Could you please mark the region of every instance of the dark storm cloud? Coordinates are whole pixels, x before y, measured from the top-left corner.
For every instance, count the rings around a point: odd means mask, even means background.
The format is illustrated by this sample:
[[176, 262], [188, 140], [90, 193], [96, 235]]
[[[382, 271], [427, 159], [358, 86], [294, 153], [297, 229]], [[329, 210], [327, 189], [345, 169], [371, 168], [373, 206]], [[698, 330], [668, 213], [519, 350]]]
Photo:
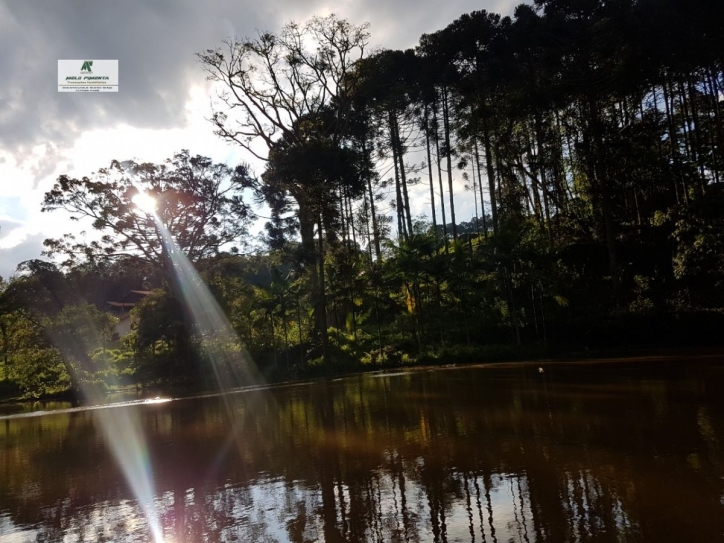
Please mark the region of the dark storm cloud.
[[[228, 35], [250, 33], [270, 16], [266, 8], [247, 8], [239, 2], [220, 3], [183, 0], [144, 2], [92, 2], [28, 0], [0, 3], [0, 73], [4, 74], [0, 88], [0, 148], [12, 152], [20, 159], [34, 144], [47, 143], [62, 148], [70, 144], [85, 130], [116, 126], [122, 123], [139, 128], [175, 128], [184, 122], [184, 108], [190, 85], [203, 79], [203, 74], [194, 61], [194, 53], [204, 48], [213, 47]], [[120, 92], [116, 94], [58, 94], [57, 87], [57, 59], [119, 59]]]

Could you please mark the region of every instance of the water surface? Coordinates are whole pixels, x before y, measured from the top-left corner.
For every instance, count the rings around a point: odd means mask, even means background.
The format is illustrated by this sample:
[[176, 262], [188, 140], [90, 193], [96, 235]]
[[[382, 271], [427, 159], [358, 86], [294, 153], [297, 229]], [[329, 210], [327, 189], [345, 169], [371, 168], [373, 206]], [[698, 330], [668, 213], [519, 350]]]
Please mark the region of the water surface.
[[150, 530], [134, 484], [125, 476], [109, 446], [108, 426], [125, 440], [136, 431], [145, 444], [135, 477], [148, 479], [152, 504], [166, 542], [227, 541], [329, 542], [352, 541], [518, 542], [613, 541], [724, 541], [724, 358], [683, 356], [675, 359], [577, 364], [526, 365], [454, 368], [356, 376], [345, 379], [162, 403], [135, 403], [103, 409], [64, 409], [34, 417], [23, 413], [0, 417], [0, 543], [42, 541], [151, 541]]

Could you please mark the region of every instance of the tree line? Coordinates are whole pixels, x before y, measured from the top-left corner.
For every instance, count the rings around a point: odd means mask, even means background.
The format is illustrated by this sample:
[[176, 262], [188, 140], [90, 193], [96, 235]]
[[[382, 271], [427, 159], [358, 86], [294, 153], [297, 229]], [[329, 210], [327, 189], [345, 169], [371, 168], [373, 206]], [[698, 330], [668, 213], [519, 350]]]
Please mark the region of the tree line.
[[[535, 352], [638, 344], [714, 342], [723, 320], [724, 222], [722, 213], [724, 6], [710, 0], [540, 0], [516, 7], [512, 18], [481, 10], [465, 14], [441, 30], [423, 36], [410, 50], [372, 50], [369, 28], [332, 16], [285, 25], [280, 32], [228, 40], [195, 56], [214, 88], [212, 124], [219, 137], [245, 150], [262, 167], [258, 177], [248, 165], [230, 166], [182, 151], [162, 165], [119, 161], [82, 180], [62, 176], [45, 198], [44, 210], [90, 221], [98, 236], [91, 242], [68, 235], [45, 243], [56, 264], [30, 261], [3, 288], [0, 324], [5, 385], [29, 391], [38, 384], [21, 384], [20, 367], [43, 368], [48, 381], [68, 385], [74, 379], [100, 379], [104, 372], [142, 383], [194, 382], [203, 377], [193, 325], [183, 306], [164, 234], [150, 215], [139, 212], [132, 199], [140, 190], [156, 198], [158, 219], [205, 280], [239, 338], [266, 374], [278, 377], [408, 362], [473, 360]], [[136, 329], [120, 343], [108, 339], [107, 295], [145, 283], [154, 291], [134, 308]], [[57, 342], [52, 332], [64, 318], [94, 324], [72, 348]], [[272, 211], [254, 254], [249, 253], [249, 227], [262, 202]], [[460, 192], [473, 201], [474, 217], [460, 221]], [[429, 198], [424, 215], [415, 214], [417, 193]]]

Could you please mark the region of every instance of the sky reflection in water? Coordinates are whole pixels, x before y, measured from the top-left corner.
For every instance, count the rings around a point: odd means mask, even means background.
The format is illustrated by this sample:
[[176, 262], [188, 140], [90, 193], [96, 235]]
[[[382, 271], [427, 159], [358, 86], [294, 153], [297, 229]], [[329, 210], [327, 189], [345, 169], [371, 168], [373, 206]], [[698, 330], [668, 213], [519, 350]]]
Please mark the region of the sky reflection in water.
[[[137, 414], [153, 468], [154, 507], [165, 541], [489, 541], [718, 541], [724, 533], [724, 399], [721, 395], [724, 373], [718, 361], [681, 361], [675, 364], [551, 366], [542, 378], [535, 367], [506, 369], [466, 368], [383, 377], [368, 375], [332, 382], [121, 408]], [[82, 411], [37, 417], [0, 419], [0, 542], [46, 540], [149, 541], [143, 512], [106, 446], [96, 417], [97, 413]], [[229, 447], [230, 431], [244, 438]]]

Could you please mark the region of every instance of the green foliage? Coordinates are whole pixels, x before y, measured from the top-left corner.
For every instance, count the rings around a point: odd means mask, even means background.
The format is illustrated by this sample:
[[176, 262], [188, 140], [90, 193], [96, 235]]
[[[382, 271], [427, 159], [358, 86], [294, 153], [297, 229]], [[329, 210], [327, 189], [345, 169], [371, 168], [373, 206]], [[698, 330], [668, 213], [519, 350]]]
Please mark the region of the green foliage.
[[50, 396], [67, 391], [71, 384], [71, 380], [59, 351], [51, 348], [42, 349], [36, 348], [29, 348], [18, 351], [14, 357], [12, 370], [8, 379], [15, 383], [20, 390], [23, 398], [37, 398]]
[[[266, 161], [258, 185], [244, 166], [233, 168], [182, 152], [160, 165], [115, 162], [88, 179], [62, 176], [45, 198], [44, 211], [63, 210], [88, 219], [103, 238], [86, 244], [67, 236], [47, 242], [49, 251], [69, 257], [64, 268], [40, 260], [23, 263], [16, 278], [0, 285], [0, 350], [4, 382], [10, 389], [34, 396], [89, 383], [110, 387], [127, 384], [206, 386], [211, 352], [230, 367], [244, 345], [264, 375], [276, 379], [415, 363], [467, 363], [519, 358], [554, 351], [668, 344], [685, 345], [719, 341], [724, 303], [724, 73], [724, 13], [719, 5], [687, 6], [677, 0], [628, 2], [538, 0], [517, 7], [512, 18], [481, 10], [465, 14], [441, 30], [422, 36], [416, 50], [366, 52], [368, 30], [332, 16], [285, 26], [280, 34], [263, 33], [254, 40], [233, 40], [197, 55], [211, 79], [235, 92], [215, 104], [216, 133]], [[183, 252], [197, 266], [239, 338], [196, 338], [156, 222], [133, 207], [138, 187], [158, 198], [157, 214]], [[144, 284], [156, 290], [133, 308], [134, 332], [120, 342], [112, 342], [106, 302]], [[241, 256], [233, 248], [243, 241], [252, 211], [241, 196], [249, 188], [272, 210], [258, 254]], [[455, 220], [456, 180], [464, 179], [476, 216], [464, 221]], [[433, 224], [412, 215], [416, 183], [425, 183]]]
[[684, 283], [693, 293], [698, 303], [710, 307], [721, 307], [724, 302], [722, 291], [724, 287], [724, 207], [724, 191], [715, 186], [706, 196], [694, 199], [688, 207], [673, 210], [672, 214], [673, 230], [671, 235], [675, 243], [673, 259], [673, 269], [675, 277]]

